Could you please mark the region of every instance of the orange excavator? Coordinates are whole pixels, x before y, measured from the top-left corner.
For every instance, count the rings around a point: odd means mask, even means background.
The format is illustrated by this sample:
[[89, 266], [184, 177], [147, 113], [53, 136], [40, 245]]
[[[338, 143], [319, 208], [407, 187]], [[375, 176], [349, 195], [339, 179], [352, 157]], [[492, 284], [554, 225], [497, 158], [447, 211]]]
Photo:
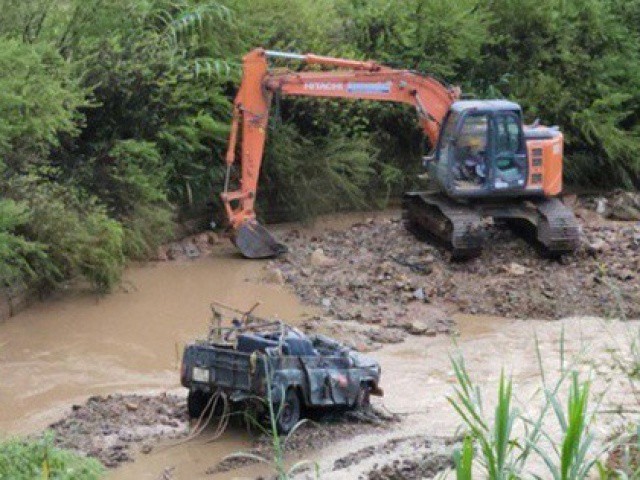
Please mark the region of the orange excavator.
[[[530, 234], [547, 254], [558, 255], [573, 251], [578, 247], [580, 230], [573, 212], [557, 198], [562, 189], [563, 138], [558, 128], [524, 124], [519, 104], [503, 100], [463, 100], [459, 88], [446, 86], [432, 77], [411, 71], [395, 69], [374, 62], [256, 49], [244, 56], [242, 82], [234, 103], [233, 120], [226, 157], [227, 173], [222, 199], [233, 234], [233, 241], [244, 256], [250, 258], [265, 258], [279, 255], [287, 250], [257, 221], [254, 208], [272, 98], [276, 92], [283, 95], [374, 100], [410, 104], [416, 109], [420, 125], [433, 148], [432, 155], [422, 158], [430, 184], [425, 191], [404, 193], [403, 214], [408, 228], [434, 237], [448, 245], [454, 258], [465, 259], [479, 255], [483, 246], [485, 218], [491, 217]], [[269, 57], [321, 66], [315, 69], [269, 69]], [[236, 163], [241, 165], [238, 189], [230, 189], [231, 170]]]

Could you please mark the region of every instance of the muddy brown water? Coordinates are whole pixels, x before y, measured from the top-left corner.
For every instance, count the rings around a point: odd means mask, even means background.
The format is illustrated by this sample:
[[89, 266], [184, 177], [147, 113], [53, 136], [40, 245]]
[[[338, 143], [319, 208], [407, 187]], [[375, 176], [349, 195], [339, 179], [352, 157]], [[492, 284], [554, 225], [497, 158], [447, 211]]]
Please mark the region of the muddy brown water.
[[[214, 299], [245, 309], [260, 300], [259, 314], [277, 316], [294, 323], [315, 312], [301, 305], [285, 287], [257, 282], [264, 275], [265, 263], [240, 259], [231, 245], [223, 245], [211, 254], [196, 260], [138, 265], [127, 269], [122, 289], [101, 298], [78, 290], [39, 304], [0, 324], [0, 436], [26, 434], [40, 430], [63, 415], [72, 404], [81, 402], [91, 395], [111, 393], [181, 391], [178, 381], [178, 358], [183, 344], [205, 333], [210, 316], [209, 303]], [[333, 461], [349, 452], [399, 436], [418, 434], [450, 435], [456, 432], [459, 421], [445, 400], [455, 382], [448, 355], [454, 350], [451, 338], [441, 335], [435, 338], [411, 337], [404, 343], [387, 346], [373, 354], [383, 365], [384, 404], [404, 419], [385, 435], [363, 435], [339, 442], [319, 451], [302, 453], [302, 457], [318, 461], [324, 478], [354, 478], [385, 458], [373, 458], [337, 472], [332, 471]], [[609, 359], [611, 344], [624, 345], [631, 325], [586, 318], [552, 322], [525, 321], [466, 315], [456, 317], [461, 334], [456, 343], [464, 351], [470, 371], [490, 392], [498, 380], [502, 366], [512, 375], [518, 388], [518, 401], [524, 410], [540, 386], [533, 334], [537, 333], [544, 361], [551, 370], [558, 362], [560, 330], [565, 326], [567, 355], [588, 351], [589, 362]], [[201, 439], [170, 448], [158, 448], [108, 473], [111, 479], [157, 479], [166, 468], [175, 467], [172, 478], [253, 478], [266, 469], [259, 465], [211, 477], [204, 472], [224, 456], [250, 447], [250, 436], [238, 428], [232, 428], [216, 443], [206, 443]], [[620, 382], [606, 388], [614, 403], [629, 400], [629, 390]]]

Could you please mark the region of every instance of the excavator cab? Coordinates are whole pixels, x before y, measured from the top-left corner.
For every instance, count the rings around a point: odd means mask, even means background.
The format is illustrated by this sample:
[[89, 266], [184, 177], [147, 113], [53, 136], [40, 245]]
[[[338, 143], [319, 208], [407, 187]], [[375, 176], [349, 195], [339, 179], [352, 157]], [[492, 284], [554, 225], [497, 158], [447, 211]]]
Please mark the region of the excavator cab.
[[450, 196], [462, 198], [488, 195], [518, 195], [526, 188], [528, 173], [527, 153], [522, 123], [521, 108], [515, 103], [499, 100], [486, 100], [484, 101], [458, 101], [453, 103], [449, 112], [445, 118], [433, 160], [427, 166], [430, 174]]

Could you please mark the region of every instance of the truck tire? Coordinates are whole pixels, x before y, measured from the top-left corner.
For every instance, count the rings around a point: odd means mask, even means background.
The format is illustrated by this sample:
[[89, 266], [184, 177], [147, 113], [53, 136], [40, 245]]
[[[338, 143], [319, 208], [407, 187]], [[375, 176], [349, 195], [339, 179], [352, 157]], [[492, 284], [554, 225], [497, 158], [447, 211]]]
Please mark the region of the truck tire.
[[371, 407], [370, 397], [371, 387], [372, 386], [367, 383], [361, 383], [357, 397], [354, 405], [356, 409], [360, 409], [365, 410]]
[[197, 419], [201, 417], [205, 411], [210, 399], [210, 395], [200, 390], [190, 390], [187, 399], [187, 404], [188, 414], [191, 419]]
[[290, 388], [285, 392], [284, 404], [282, 407], [278, 404], [274, 405], [274, 412], [276, 416], [276, 426], [279, 434], [288, 434], [299, 421], [301, 416], [301, 405], [300, 398], [296, 391], [292, 388]]

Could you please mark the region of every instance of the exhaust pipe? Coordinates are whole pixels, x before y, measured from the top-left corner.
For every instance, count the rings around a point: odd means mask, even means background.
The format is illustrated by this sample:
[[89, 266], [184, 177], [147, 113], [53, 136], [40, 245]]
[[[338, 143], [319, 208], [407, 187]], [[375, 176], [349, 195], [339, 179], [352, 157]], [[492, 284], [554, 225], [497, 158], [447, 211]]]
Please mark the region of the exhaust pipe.
[[288, 248], [283, 244], [277, 241], [267, 229], [255, 220], [247, 220], [240, 225], [236, 230], [232, 240], [243, 256], [250, 259], [257, 259], [277, 257], [287, 252]]

